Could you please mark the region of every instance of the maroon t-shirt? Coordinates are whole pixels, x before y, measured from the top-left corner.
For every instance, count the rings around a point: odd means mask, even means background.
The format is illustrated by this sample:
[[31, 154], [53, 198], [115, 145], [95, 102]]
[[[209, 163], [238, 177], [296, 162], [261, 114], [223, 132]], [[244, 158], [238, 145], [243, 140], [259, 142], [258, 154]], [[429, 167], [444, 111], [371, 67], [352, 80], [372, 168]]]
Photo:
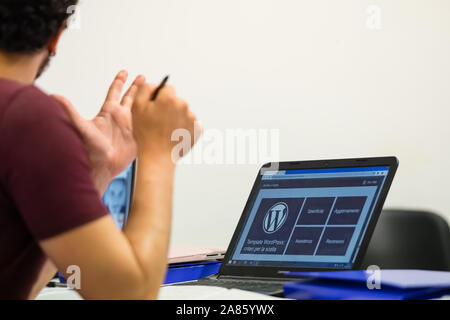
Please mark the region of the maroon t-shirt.
[[38, 242], [58, 235], [102, 217], [109, 213], [102, 203], [92, 180], [89, 163], [81, 138], [60, 106], [57, 102], [34, 86], [26, 86], [0, 78], [0, 299], [27, 299], [47, 258], [39, 246]]

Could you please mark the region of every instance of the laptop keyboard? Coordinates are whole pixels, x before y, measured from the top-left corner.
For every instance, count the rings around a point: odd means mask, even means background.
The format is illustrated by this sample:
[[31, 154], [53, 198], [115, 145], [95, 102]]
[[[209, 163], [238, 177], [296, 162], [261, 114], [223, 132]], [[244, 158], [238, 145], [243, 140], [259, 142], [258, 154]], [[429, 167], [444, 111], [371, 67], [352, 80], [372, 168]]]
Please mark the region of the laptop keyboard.
[[267, 294], [277, 294], [283, 292], [283, 282], [269, 281], [245, 280], [219, 279], [203, 279], [193, 282], [182, 283], [176, 285], [203, 286], [212, 286], [225, 288], [230, 289], [237, 289], [255, 292]]

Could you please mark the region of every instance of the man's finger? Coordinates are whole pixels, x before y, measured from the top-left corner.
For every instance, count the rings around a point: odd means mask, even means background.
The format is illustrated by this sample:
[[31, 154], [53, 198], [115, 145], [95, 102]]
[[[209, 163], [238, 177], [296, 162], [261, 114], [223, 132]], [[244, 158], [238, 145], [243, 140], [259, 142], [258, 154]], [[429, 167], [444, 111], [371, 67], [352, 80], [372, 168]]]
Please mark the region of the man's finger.
[[175, 88], [169, 85], [164, 86], [159, 92], [157, 99], [157, 100], [169, 102], [173, 99], [176, 98], [176, 93]]
[[141, 84], [145, 83], [146, 80], [144, 76], [140, 75], [135, 79], [135, 80], [123, 97], [121, 103], [122, 106], [127, 107], [131, 107], [133, 103], [139, 87]]
[[152, 91], [150, 84], [146, 83], [144, 83], [139, 86], [136, 94], [135, 99], [133, 106], [142, 107], [140, 106], [145, 106], [148, 101], [150, 100], [150, 96]]
[[147, 105], [150, 101], [151, 96], [158, 86], [144, 82], [138, 86], [138, 89], [134, 99], [133, 106], [137, 106], [139, 107]]
[[107, 102], [119, 102], [123, 89], [124, 86], [128, 77], [128, 72], [124, 70], [123, 70], [118, 73], [118, 74], [111, 85], [108, 92], [106, 99]]
[[59, 95], [54, 94], [50, 96], [52, 97], [62, 106], [64, 110], [76, 127], [79, 127], [85, 120], [78, 112], [76, 109], [69, 100], [64, 97]]

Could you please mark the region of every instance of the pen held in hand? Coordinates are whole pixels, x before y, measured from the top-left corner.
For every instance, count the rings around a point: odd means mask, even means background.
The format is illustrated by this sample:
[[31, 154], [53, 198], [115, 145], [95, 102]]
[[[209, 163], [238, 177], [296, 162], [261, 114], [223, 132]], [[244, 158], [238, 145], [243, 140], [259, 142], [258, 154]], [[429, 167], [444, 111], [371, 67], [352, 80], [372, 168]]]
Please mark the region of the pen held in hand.
[[156, 89], [152, 95], [151, 100], [151, 101], [155, 101], [157, 98], [160, 91], [164, 88], [167, 83], [169, 79], [169, 75], [165, 77], [161, 83]]

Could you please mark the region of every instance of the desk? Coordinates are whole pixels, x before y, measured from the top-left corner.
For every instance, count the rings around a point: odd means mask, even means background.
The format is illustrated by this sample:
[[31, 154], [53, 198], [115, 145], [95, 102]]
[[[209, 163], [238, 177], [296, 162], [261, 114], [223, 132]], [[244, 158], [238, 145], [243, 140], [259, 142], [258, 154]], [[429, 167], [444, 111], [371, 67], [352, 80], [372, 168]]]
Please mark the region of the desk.
[[[178, 292], [166, 286], [161, 288], [159, 300], [234, 300], [238, 298], [244, 300], [268, 300], [281, 299], [272, 297], [250, 293], [248, 295], [241, 292], [238, 294], [232, 290], [224, 291], [218, 290], [208, 297], [205, 297], [204, 292], [202, 292], [201, 287], [194, 288], [188, 292], [182, 287], [177, 287]], [[62, 288], [45, 288], [35, 300], [83, 300], [81, 296], [73, 290]], [[450, 296], [445, 296], [437, 300], [450, 300]], [[191, 297], [185, 297], [188, 293]]]
[[[161, 288], [159, 300], [279, 300], [280, 298], [273, 297], [255, 293], [239, 290], [214, 287], [192, 286], [178, 286], [178, 287], [167, 285], [175, 283], [195, 280], [215, 274], [219, 271], [221, 262], [208, 262], [200, 264], [190, 264], [176, 265], [169, 267], [165, 281], [165, 285]], [[82, 300], [82, 297], [75, 291], [65, 288], [46, 288], [38, 295], [37, 300]]]
[[[167, 284], [196, 280], [217, 273], [220, 267], [221, 263], [217, 261], [212, 262], [184, 264], [173, 265], [169, 267], [165, 281], [166, 285], [161, 288], [159, 300], [164, 300], [253, 300], [271, 300], [276, 298], [250, 292], [232, 289], [230, 290], [224, 288], [197, 286], [171, 286]], [[41, 300], [80, 300], [82, 299], [75, 291], [64, 288], [45, 288], [36, 299]], [[450, 300], [450, 296], [445, 296], [436, 300]]]

